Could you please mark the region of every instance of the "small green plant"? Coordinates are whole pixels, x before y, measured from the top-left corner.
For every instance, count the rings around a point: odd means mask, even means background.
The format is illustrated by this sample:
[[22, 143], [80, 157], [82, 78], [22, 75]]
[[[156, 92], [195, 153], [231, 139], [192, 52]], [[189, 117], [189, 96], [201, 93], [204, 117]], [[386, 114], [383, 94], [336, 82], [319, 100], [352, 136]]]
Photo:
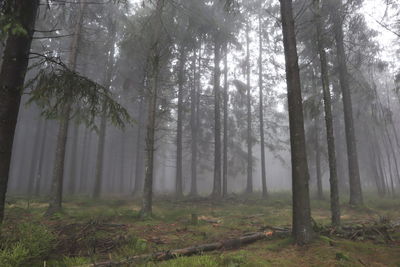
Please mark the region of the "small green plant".
[[44, 226], [36, 223], [23, 223], [15, 226], [15, 229], [6, 233], [2, 233], [2, 241], [0, 255], [0, 266], [23, 266], [27, 264], [43, 258], [47, 256], [52, 248], [53, 242], [55, 239], [54, 235]]

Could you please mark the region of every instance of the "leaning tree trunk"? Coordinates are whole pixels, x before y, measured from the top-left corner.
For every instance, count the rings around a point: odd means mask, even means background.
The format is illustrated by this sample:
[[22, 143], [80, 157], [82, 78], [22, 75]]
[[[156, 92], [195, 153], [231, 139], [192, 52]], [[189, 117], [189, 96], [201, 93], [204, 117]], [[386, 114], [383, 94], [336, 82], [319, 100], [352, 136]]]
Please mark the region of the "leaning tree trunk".
[[249, 21], [247, 21], [246, 26], [246, 54], [247, 52], [246, 59], [246, 75], [247, 83], [246, 81], [247, 93], [247, 149], [247, 180], [246, 193], [253, 193], [253, 179], [252, 172], [253, 168], [252, 141], [252, 120], [251, 95], [250, 72], [250, 39], [249, 34], [250, 30]]
[[23, 90], [24, 81], [27, 70], [29, 55], [34, 29], [35, 21], [39, 4], [39, 0], [21, 1], [16, 0], [8, 2], [14, 7], [14, 12], [7, 15], [13, 16], [20, 25], [26, 30], [27, 34], [23, 34], [13, 35], [10, 30], [3, 54], [3, 59], [0, 74], [0, 224], [2, 223], [4, 216], [5, 200], [8, 183], [14, 134], [16, 126], [21, 98], [21, 94]]
[[332, 110], [332, 106], [331, 95], [329, 85], [328, 65], [327, 64], [326, 52], [324, 46], [322, 32], [322, 26], [320, 11], [320, 5], [319, 0], [315, 0], [314, 4], [316, 8], [316, 18], [317, 40], [318, 51], [320, 60], [321, 77], [322, 83], [323, 93], [323, 97], [325, 116], [325, 121], [327, 137], [328, 153], [328, 157], [330, 177], [330, 195], [331, 215], [332, 225], [340, 225], [340, 208], [338, 186], [337, 166], [336, 161], [336, 155], [334, 134]]
[[221, 130], [220, 107], [220, 77], [221, 73], [220, 68], [220, 56], [221, 44], [217, 32], [214, 36], [214, 106], [215, 104], [214, 110], [215, 114], [214, 123], [214, 168], [214, 172], [213, 191], [212, 193], [213, 197], [221, 197]]
[[363, 204], [363, 200], [361, 184], [358, 161], [357, 148], [354, 125], [351, 94], [349, 85], [345, 51], [344, 46], [343, 21], [339, 13], [341, 8], [341, 0], [336, 0], [336, 7], [338, 8], [333, 10], [332, 14], [336, 44], [337, 55], [339, 70], [339, 77], [342, 93], [346, 137], [349, 173], [350, 195], [350, 204], [358, 206]]
[[228, 188], [228, 58], [227, 60], [228, 52], [228, 46], [227, 42], [225, 42], [224, 47], [224, 78], [223, 107], [223, 128], [224, 126], [223, 133], [223, 170], [222, 174], [223, 188], [222, 193], [224, 198], [225, 197], [227, 196]]
[[303, 113], [301, 89], [295, 33], [294, 21], [292, 7], [292, 0], [281, 0], [281, 12], [283, 37], [286, 65], [286, 73], [288, 96], [289, 119], [290, 129], [291, 154], [292, 172], [293, 208], [293, 229], [292, 233], [296, 243], [301, 244], [309, 243], [313, 237], [313, 232], [311, 224], [311, 216], [309, 194], [309, 174], [307, 160], [305, 141], [304, 120]]
[[262, 49], [263, 45], [262, 40], [262, 25], [261, 12], [259, 15], [259, 63], [258, 61], [259, 67], [259, 104], [259, 108], [260, 130], [260, 135], [261, 157], [261, 173], [262, 191], [262, 195], [265, 199], [268, 195], [266, 179], [266, 171], [265, 146], [264, 123], [264, 115], [263, 82], [263, 64]]
[[180, 49], [179, 67], [178, 74], [178, 106], [177, 129], [177, 137], [176, 170], [175, 193], [177, 198], [181, 198], [183, 195], [183, 191], [182, 168], [182, 155], [183, 149], [182, 145], [183, 119], [183, 107], [184, 73], [186, 57], [184, 42], [182, 42]]
[[[67, 102], [64, 105], [62, 109], [62, 117], [60, 120], [57, 137], [57, 141], [52, 183], [51, 188], [49, 204], [46, 214], [48, 216], [60, 211], [62, 207], [62, 200], [64, 176], [64, 172], [66, 152], [67, 137], [68, 133], [71, 112], [73, 103], [71, 101], [71, 92], [67, 89], [64, 94]], [[76, 68], [76, 65], [82, 30], [83, 25], [84, 13], [86, 6], [85, 1], [81, 1], [78, 18], [78, 19], [74, 29], [74, 34], [71, 46], [71, 53], [69, 59], [69, 67], [73, 72]]]

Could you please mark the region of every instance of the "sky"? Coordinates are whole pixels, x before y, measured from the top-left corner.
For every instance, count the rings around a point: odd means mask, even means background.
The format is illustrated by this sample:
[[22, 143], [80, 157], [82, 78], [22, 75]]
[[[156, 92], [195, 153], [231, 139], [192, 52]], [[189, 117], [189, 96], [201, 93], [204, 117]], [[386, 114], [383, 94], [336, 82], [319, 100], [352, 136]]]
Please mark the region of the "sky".
[[[381, 26], [378, 22], [382, 22], [386, 25], [391, 23], [390, 19], [391, 11], [390, 9], [386, 9], [385, 1], [381, 0], [364, 0], [363, 8], [360, 11], [360, 13], [364, 14], [369, 27], [377, 31], [379, 35], [374, 39], [381, 45], [381, 56], [384, 60], [389, 62], [394, 63], [396, 58], [394, 55], [395, 51], [394, 43], [398, 41], [398, 37], [393, 33]], [[385, 12], [389, 15], [385, 17]]]

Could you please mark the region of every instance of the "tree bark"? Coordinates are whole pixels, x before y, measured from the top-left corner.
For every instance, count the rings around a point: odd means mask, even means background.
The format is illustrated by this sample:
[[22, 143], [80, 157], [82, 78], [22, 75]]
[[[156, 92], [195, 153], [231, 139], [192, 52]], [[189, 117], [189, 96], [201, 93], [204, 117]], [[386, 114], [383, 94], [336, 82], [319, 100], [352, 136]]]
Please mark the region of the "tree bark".
[[146, 153], [145, 174], [144, 187], [141, 211], [140, 212], [140, 217], [144, 218], [152, 215], [153, 187], [154, 160], [155, 144], [156, 119], [158, 106], [157, 103], [159, 86], [160, 58], [160, 30], [163, 25], [160, 25], [164, 4], [164, 0], [156, 0], [155, 20], [153, 25], [152, 48], [150, 54], [150, 64], [151, 72], [150, 87], [148, 91], [148, 117], [147, 121], [146, 146]]
[[321, 20], [320, 9], [320, 4], [319, 0], [315, 0], [314, 3], [316, 11], [316, 20], [317, 40], [318, 52], [320, 60], [321, 79], [323, 92], [323, 97], [325, 116], [325, 121], [327, 138], [329, 170], [330, 174], [330, 194], [331, 216], [332, 225], [340, 225], [340, 208], [338, 186], [338, 181], [336, 156], [333, 121], [331, 93], [329, 86], [329, 80], [327, 60], [323, 39], [323, 35], [322, 31], [323, 27]]
[[214, 121], [214, 173], [213, 190], [212, 195], [217, 198], [221, 196], [221, 130], [220, 107], [220, 77], [221, 73], [220, 68], [220, 62], [221, 42], [217, 33], [214, 36], [214, 106], [215, 104], [214, 110], [215, 114]]
[[154, 157], [155, 138], [156, 116], [157, 109], [158, 87], [159, 65], [159, 56], [158, 51], [154, 51], [152, 68], [153, 68], [152, 72], [151, 83], [151, 95], [148, 96], [149, 105], [148, 112], [147, 128], [146, 141], [146, 158], [144, 188], [143, 196], [142, 207], [140, 214], [141, 218], [147, 217], [152, 215], [152, 205], [153, 183]]
[[[200, 59], [199, 62], [199, 67], [196, 68], [197, 57], [196, 50], [194, 50], [193, 60], [192, 64], [193, 70], [193, 82], [191, 90], [191, 116], [190, 121], [192, 141], [191, 144], [191, 185], [190, 196], [197, 196], [198, 192], [197, 187], [197, 155], [198, 143], [197, 137], [198, 125], [196, 120], [198, 111], [197, 104], [197, 100], [198, 102], [197, 95], [200, 75]], [[199, 59], [201, 56], [201, 46], [199, 49]]]
[[[93, 190], [92, 197], [96, 199], [101, 197], [102, 186], [103, 182], [103, 171], [105, 143], [107, 131], [106, 107], [104, 102], [102, 108], [101, 121], [100, 123], [99, 136], [97, 148], [96, 164], [95, 175], [95, 181]], [[110, 38], [107, 49], [108, 54], [107, 63], [104, 79], [104, 87], [109, 90], [111, 86], [114, 67], [115, 42], [116, 36], [116, 23], [117, 22], [113, 21], [110, 26], [111, 27], [110, 34]]]
[[253, 177], [252, 173], [253, 167], [253, 158], [252, 149], [253, 145], [252, 140], [252, 120], [251, 95], [250, 72], [250, 39], [249, 35], [250, 29], [249, 20], [246, 23], [246, 70], [247, 104], [247, 180], [246, 193], [253, 193]]
[[36, 131], [34, 139], [34, 143], [31, 160], [30, 159], [29, 176], [28, 188], [27, 192], [29, 197], [30, 197], [34, 194], [35, 182], [37, 182], [36, 175], [36, 169], [38, 165], [38, 154], [40, 153], [39, 148], [40, 143], [39, 140], [40, 138], [43, 134], [44, 118], [39, 118], [39, 120]]
[[320, 200], [324, 199], [323, 194], [322, 182], [321, 165], [321, 161], [320, 140], [320, 135], [319, 130], [320, 132], [319, 125], [319, 115], [317, 115], [317, 116], [314, 120], [315, 141], [315, 159], [316, 171], [317, 191], [317, 198]]
[[143, 161], [144, 155], [143, 156], [144, 148], [143, 144], [144, 142], [143, 133], [143, 129], [145, 126], [145, 97], [141, 96], [139, 107], [138, 131], [138, 133], [136, 143], [136, 148], [135, 171], [135, 175], [134, 179], [135, 179], [133, 195], [136, 196], [141, 195], [143, 191], [143, 183], [144, 179], [143, 174], [143, 167], [144, 159]]
[[336, 48], [339, 71], [339, 77], [342, 93], [346, 137], [349, 173], [350, 195], [350, 204], [352, 205], [359, 206], [363, 204], [363, 200], [361, 184], [358, 161], [357, 148], [354, 125], [351, 94], [348, 79], [348, 72], [344, 45], [343, 22], [339, 13], [342, 6], [340, 0], [335, 0], [336, 7], [332, 12], [332, 16], [334, 27], [334, 31], [336, 43]]
[[71, 151], [70, 156], [69, 179], [69, 184], [67, 188], [67, 192], [70, 196], [71, 195], [75, 194], [76, 186], [76, 182], [78, 178], [77, 175], [77, 160], [78, 156], [77, 152], [78, 148], [79, 132], [79, 126], [78, 122], [74, 122], [76, 123], [73, 123], [72, 135], [70, 139], [72, 143], [70, 147]]
[[261, 11], [258, 18], [259, 22], [259, 60], [258, 64], [259, 70], [259, 108], [260, 130], [260, 135], [261, 157], [261, 174], [262, 190], [262, 194], [263, 198], [267, 198], [268, 195], [266, 179], [266, 170], [265, 145], [264, 122], [264, 107], [263, 84], [263, 56], [262, 50], [263, 46], [262, 37], [262, 26]]
[[223, 188], [223, 197], [226, 197], [228, 192], [228, 97], [229, 99], [228, 92], [228, 58], [227, 60], [228, 52], [228, 44], [226, 41], [224, 44], [224, 78], [223, 107], [223, 128], [224, 126], [223, 133], [223, 170], [222, 174]]
[[82, 162], [79, 177], [79, 187], [78, 192], [81, 193], [85, 192], [88, 176], [88, 171], [90, 163], [89, 157], [90, 151], [91, 146], [90, 145], [91, 141], [89, 137], [90, 133], [89, 128], [85, 127], [83, 140], [82, 149]]
[[183, 116], [183, 106], [184, 74], [186, 59], [186, 53], [184, 44], [182, 43], [180, 49], [179, 65], [178, 74], [178, 106], [177, 129], [177, 137], [176, 170], [175, 193], [177, 198], [183, 197], [183, 191], [182, 170], [182, 154], [183, 150], [182, 146]]
[[21, 94], [23, 90], [24, 81], [27, 70], [29, 55], [34, 29], [35, 21], [39, 4], [39, 0], [23, 1], [19, 1], [15, 0], [10, 2], [13, 9], [8, 15], [13, 16], [28, 33], [16, 35], [10, 33], [7, 39], [3, 55], [3, 59], [0, 74], [0, 224], [2, 223], [4, 216], [5, 201], [8, 184], [13, 142], [21, 98]]
[[295, 242], [300, 245], [308, 243], [313, 239], [313, 231], [311, 225], [311, 216], [309, 194], [309, 175], [306, 152], [305, 141], [304, 120], [303, 113], [301, 89], [296, 42], [295, 30], [292, 6], [292, 0], [280, 0], [281, 6], [281, 13], [283, 37], [286, 66], [286, 75], [288, 95], [289, 118], [290, 130], [292, 173], [293, 207], [293, 230], [292, 232]]
[[48, 128], [48, 120], [46, 119], [45, 118], [44, 123], [43, 132], [41, 136], [40, 147], [40, 151], [38, 165], [36, 175], [37, 179], [35, 185], [35, 196], [39, 196], [40, 194], [42, 179], [44, 175], [44, 166], [45, 162], [44, 160], [46, 149], [47, 136]]
[[[71, 99], [71, 91], [66, 91], [64, 94], [67, 102], [64, 104], [62, 113], [63, 115], [60, 120], [57, 138], [57, 142], [52, 184], [50, 195], [49, 206], [46, 212], [46, 216], [50, 216], [62, 209], [62, 200], [64, 177], [66, 150], [67, 139], [71, 113], [73, 104], [70, 99]], [[74, 34], [71, 46], [71, 53], [69, 59], [69, 68], [74, 71], [76, 67], [77, 58], [79, 49], [85, 9], [86, 5], [85, 1], [81, 1], [77, 22], [74, 29]]]

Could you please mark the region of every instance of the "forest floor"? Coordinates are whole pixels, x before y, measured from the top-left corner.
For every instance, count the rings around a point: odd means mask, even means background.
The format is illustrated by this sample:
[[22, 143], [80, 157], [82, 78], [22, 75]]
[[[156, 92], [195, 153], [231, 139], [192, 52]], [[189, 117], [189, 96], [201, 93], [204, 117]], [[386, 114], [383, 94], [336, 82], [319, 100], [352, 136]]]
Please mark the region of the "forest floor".
[[[291, 221], [291, 196], [286, 193], [274, 193], [266, 200], [262, 200], [255, 196], [237, 196], [221, 201], [215, 201], [208, 199], [185, 199], [178, 201], [165, 198], [157, 198], [154, 203], [154, 217], [144, 220], [138, 219], [140, 201], [113, 198], [96, 201], [84, 197], [67, 199], [64, 204], [63, 212], [49, 218], [42, 217], [48, 204], [43, 200], [35, 199], [30, 201], [21, 197], [10, 197], [6, 212], [6, 220], [1, 230], [0, 243], [0, 266], [45, 266], [73, 266], [78, 266], [101, 261], [119, 261], [131, 256], [185, 247], [238, 237], [248, 232], [258, 232], [267, 226], [290, 227]], [[282, 237], [271, 240], [262, 240], [246, 246], [230, 250], [216, 251], [190, 257], [185, 257], [163, 262], [146, 262], [142, 266], [336, 266], [400, 266], [400, 199], [384, 198], [367, 196], [364, 208], [354, 208], [342, 202], [342, 221], [344, 225], [364, 225], [387, 224], [396, 225], [388, 238], [369, 238], [356, 234], [351, 238], [319, 235], [311, 244], [301, 247], [293, 245], [290, 237]], [[316, 223], [317, 228], [330, 224], [329, 200], [312, 200], [312, 216]], [[193, 221], [192, 214], [196, 214], [198, 222]]]

